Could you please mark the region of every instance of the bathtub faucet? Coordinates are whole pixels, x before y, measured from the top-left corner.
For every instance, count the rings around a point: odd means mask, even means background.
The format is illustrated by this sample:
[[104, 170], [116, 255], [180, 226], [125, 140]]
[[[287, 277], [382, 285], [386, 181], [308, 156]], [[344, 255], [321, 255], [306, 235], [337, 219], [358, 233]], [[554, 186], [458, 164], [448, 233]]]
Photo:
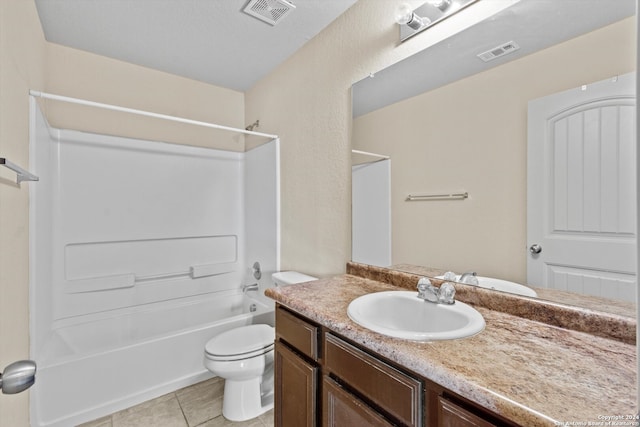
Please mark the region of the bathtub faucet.
[[259, 290], [259, 286], [258, 283], [254, 283], [254, 284], [243, 285], [242, 288], [243, 293], [246, 293], [250, 291], [257, 291]]

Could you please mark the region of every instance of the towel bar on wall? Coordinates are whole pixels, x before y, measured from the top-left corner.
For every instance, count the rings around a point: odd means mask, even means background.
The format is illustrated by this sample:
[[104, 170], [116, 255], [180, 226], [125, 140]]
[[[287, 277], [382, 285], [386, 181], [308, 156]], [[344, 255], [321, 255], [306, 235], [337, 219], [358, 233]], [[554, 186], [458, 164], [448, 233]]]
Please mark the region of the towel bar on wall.
[[0, 158], [0, 165], [3, 165], [13, 171], [17, 174], [16, 182], [19, 184], [23, 181], [37, 181], [40, 179], [34, 175], [22, 168], [16, 165], [5, 158]]
[[463, 193], [436, 194], [430, 195], [408, 195], [404, 201], [417, 201], [440, 200], [460, 200], [468, 198], [468, 191]]

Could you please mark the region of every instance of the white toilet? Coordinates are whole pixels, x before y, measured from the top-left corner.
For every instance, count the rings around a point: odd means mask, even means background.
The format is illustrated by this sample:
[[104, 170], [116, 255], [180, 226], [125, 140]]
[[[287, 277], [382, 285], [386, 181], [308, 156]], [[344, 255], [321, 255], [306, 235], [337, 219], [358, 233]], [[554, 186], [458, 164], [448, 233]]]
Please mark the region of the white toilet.
[[[245, 421], [256, 417], [273, 408], [273, 369], [275, 330], [272, 326], [265, 324], [258, 324], [239, 327], [223, 332], [207, 342], [205, 348], [204, 366], [216, 375], [225, 379], [223, 402], [223, 416], [227, 419], [233, 421]], [[317, 278], [293, 271], [273, 273], [272, 278], [276, 286], [282, 286], [316, 280]]]

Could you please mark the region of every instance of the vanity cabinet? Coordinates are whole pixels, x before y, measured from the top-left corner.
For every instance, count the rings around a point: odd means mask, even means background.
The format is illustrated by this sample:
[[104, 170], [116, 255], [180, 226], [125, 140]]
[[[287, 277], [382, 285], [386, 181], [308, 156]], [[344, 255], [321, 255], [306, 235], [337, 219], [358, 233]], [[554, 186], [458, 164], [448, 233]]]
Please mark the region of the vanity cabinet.
[[320, 328], [294, 315], [280, 306], [276, 311], [276, 339], [274, 355], [275, 408], [274, 412], [275, 426], [290, 427], [316, 427], [318, 419], [317, 415], [319, 380], [318, 349]]
[[514, 427], [518, 426], [455, 394], [441, 386], [392, 364], [358, 345], [278, 304], [276, 311], [275, 384], [275, 426], [312, 426], [335, 427], [370, 426], [480, 427], [503, 426]]

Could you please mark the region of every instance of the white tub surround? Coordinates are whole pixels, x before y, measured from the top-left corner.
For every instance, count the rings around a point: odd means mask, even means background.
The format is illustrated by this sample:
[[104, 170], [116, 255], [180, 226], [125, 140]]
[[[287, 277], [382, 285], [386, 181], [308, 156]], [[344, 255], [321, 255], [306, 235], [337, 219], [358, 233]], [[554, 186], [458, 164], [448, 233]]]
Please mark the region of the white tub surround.
[[[50, 128], [33, 98], [31, 102], [31, 169], [41, 176], [37, 187], [31, 190], [30, 251], [31, 358], [38, 363], [37, 381], [31, 393], [33, 426], [68, 425], [93, 418], [206, 378], [207, 374], [202, 364], [202, 349], [206, 341], [223, 330], [256, 322], [256, 316], [272, 310], [258, 302], [254, 314], [246, 308], [241, 286], [257, 282], [262, 290], [270, 285], [270, 273], [279, 270], [279, 174], [277, 138], [246, 152], [233, 152]], [[265, 276], [257, 281], [251, 273], [251, 266], [258, 260]]]

